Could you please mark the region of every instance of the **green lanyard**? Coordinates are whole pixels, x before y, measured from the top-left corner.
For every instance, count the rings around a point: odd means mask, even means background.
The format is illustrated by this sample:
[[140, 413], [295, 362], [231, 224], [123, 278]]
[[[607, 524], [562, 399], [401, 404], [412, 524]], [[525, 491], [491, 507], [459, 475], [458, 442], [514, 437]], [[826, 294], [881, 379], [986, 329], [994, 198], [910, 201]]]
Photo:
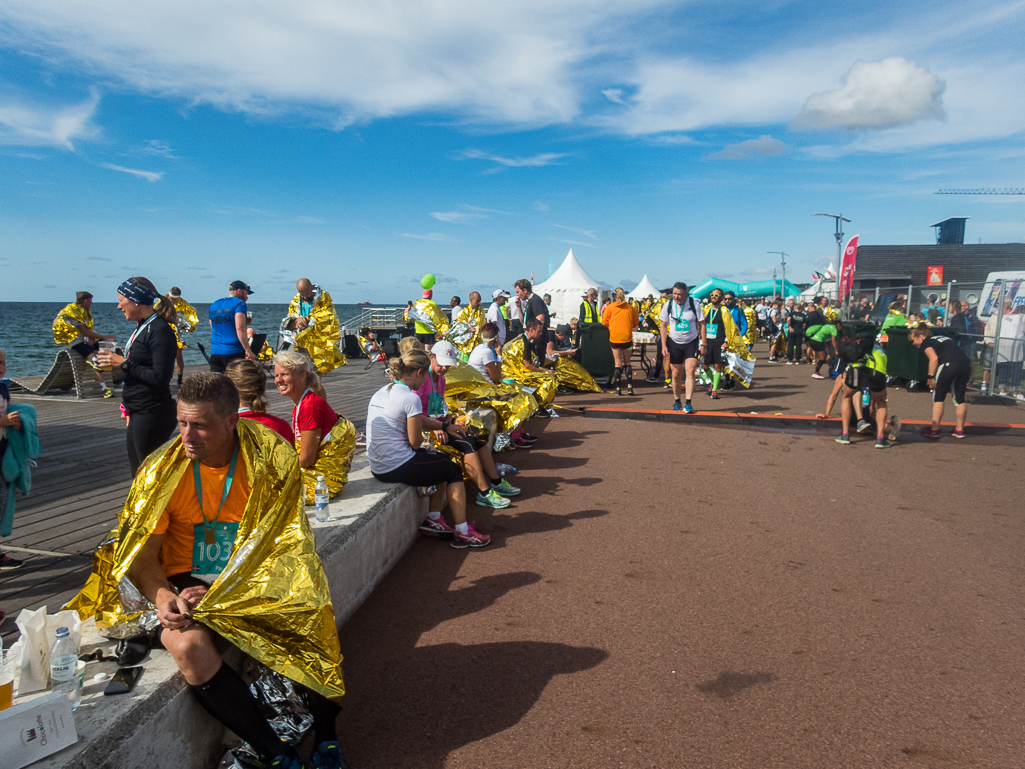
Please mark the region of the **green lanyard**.
[[212, 546], [216, 542], [214, 527], [219, 517], [221, 510], [230, 490], [235, 472], [239, 451], [239, 447], [237, 439], [223, 488], [221, 502], [216, 515], [212, 521], [207, 519], [203, 510], [203, 500], [201, 474], [198, 461], [193, 459], [193, 473], [195, 489], [203, 520], [205, 543]]

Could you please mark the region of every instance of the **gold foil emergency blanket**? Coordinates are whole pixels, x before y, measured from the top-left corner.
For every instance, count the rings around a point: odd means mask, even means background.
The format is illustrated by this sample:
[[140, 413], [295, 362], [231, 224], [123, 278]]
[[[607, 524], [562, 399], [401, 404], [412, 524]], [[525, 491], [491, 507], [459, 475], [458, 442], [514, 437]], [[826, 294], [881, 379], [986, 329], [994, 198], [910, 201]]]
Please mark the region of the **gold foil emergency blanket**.
[[175, 324], [171, 327], [175, 334], [178, 347], [181, 349], [187, 347], [183, 341], [183, 334], [195, 332], [198, 322], [198, 314], [194, 307], [181, 297], [174, 298], [174, 306], [177, 314]]
[[662, 309], [666, 302], [670, 300], [670, 296], [657, 298], [644, 315], [644, 319], [647, 329], [656, 335], [660, 334], [660, 321], [659, 317]]
[[554, 400], [558, 385], [554, 375], [535, 372], [525, 367], [523, 363], [526, 337], [521, 335], [503, 345], [502, 350], [503, 359], [502, 366], [503, 376], [515, 379], [522, 387], [533, 388], [533, 396], [540, 407], [548, 407]]
[[93, 328], [93, 319], [90, 311], [76, 303], [70, 303], [63, 308], [55, 318], [52, 324], [54, 343], [60, 345], [71, 345], [79, 335], [76, 326], [83, 325], [89, 329]]
[[[255, 421], [240, 420], [236, 429], [240, 446], [240, 453], [252, 490], [238, 527], [236, 547], [223, 572], [194, 609], [194, 618], [273, 670], [320, 693], [340, 704], [344, 693], [339, 645], [329, 588], [302, 502], [302, 481], [295, 449]], [[94, 559], [94, 570], [83, 589], [67, 605], [85, 619], [95, 616], [99, 625], [126, 618], [118, 602], [118, 583], [128, 572], [132, 562], [147, 540], [190, 465], [179, 436], [151, 455], [138, 472], [120, 516], [115, 540], [100, 549]]]
[[[442, 336], [449, 330], [450, 320], [438, 307], [435, 302], [429, 299], [423, 298], [415, 301], [413, 310], [409, 312], [409, 317], [418, 323], [429, 328], [438, 336]], [[422, 333], [418, 328], [418, 333]]]
[[[347, 363], [346, 358], [338, 346], [341, 336], [340, 324], [330, 294], [315, 284], [313, 290], [312, 308], [309, 315], [310, 323], [306, 328], [294, 331], [294, 345], [307, 351], [320, 373], [327, 373]], [[290, 321], [300, 317], [300, 309], [301, 295], [296, 294], [290, 302], [287, 316], [282, 322], [283, 330]]]
[[469, 427], [475, 427], [483, 433], [491, 434], [490, 426], [479, 419], [475, 419], [472, 411], [481, 408], [493, 408], [497, 416], [497, 432], [502, 433], [516, 429], [537, 410], [538, 404], [533, 395], [523, 392], [519, 385], [493, 384], [475, 369], [467, 364], [461, 363], [447, 371], [445, 396], [452, 413], [471, 411], [465, 417], [465, 424]]
[[[751, 361], [755, 358], [744, 341], [739, 328], [733, 318], [731, 312], [721, 305], [720, 317], [723, 324], [726, 337], [727, 351], [735, 353], [741, 360]], [[745, 372], [734, 370], [727, 361], [726, 371], [734, 375], [736, 379], [745, 387], [750, 387], [750, 378]], [[706, 319], [712, 310], [712, 305], [708, 304], [705, 308]]]
[[482, 342], [481, 335], [481, 328], [486, 322], [486, 314], [484, 308], [479, 306], [475, 309], [468, 305], [465, 306], [454, 320], [466, 324], [474, 330], [470, 338], [462, 344], [456, 344], [460, 351], [468, 355], [476, 346]]
[[[341, 492], [347, 482], [355, 449], [356, 431], [352, 423], [338, 414], [338, 420], [321, 442], [318, 448], [316, 461], [312, 467], [302, 469], [302, 475], [305, 488], [305, 504], [314, 504], [314, 489], [319, 475], [323, 475], [329, 490], [329, 497], [333, 498]], [[296, 443], [296, 452], [301, 450], [301, 437]]]
[[747, 324], [747, 330], [743, 338], [745, 343], [749, 346], [754, 344], [758, 339], [757, 314], [753, 308], [745, 305], [742, 308]]
[[602, 392], [601, 388], [583, 366], [571, 357], [559, 356], [556, 360], [554, 372], [558, 385], [565, 386], [581, 391]]

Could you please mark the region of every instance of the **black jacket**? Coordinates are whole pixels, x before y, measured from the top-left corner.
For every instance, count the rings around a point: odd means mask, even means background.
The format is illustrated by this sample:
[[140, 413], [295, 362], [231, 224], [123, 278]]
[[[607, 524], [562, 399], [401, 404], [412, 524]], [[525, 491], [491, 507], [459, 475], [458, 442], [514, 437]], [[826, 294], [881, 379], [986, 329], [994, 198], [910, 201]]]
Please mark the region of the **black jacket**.
[[160, 317], [155, 317], [135, 339], [128, 353], [127, 369], [124, 375], [122, 398], [125, 407], [129, 413], [153, 413], [176, 407], [170, 391], [170, 381], [174, 372], [177, 349], [176, 337], [169, 324]]

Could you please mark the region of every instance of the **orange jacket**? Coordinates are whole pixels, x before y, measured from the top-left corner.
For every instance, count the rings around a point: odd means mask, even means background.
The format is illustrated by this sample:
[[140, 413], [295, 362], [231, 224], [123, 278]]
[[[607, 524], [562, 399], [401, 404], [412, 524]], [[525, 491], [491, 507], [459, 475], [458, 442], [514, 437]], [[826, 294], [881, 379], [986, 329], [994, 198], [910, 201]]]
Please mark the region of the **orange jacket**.
[[608, 304], [602, 315], [602, 324], [610, 330], [610, 343], [621, 343], [632, 342], [632, 332], [639, 324], [639, 316], [637, 310], [627, 302]]

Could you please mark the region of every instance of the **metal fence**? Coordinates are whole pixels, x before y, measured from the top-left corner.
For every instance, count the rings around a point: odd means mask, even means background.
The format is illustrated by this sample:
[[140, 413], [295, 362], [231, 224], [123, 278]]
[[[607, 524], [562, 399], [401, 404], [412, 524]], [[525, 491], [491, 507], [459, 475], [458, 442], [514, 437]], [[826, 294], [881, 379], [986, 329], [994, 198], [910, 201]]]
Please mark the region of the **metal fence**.
[[921, 322], [950, 329], [957, 333], [958, 343], [973, 362], [973, 376], [971, 388], [982, 393], [1023, 400], [1023, 372], [1025, 368], [1025, 280], [997, 280], [975, 283], [950, 282], [946, 284], [929, 286], [885, 287], [855, 292], [847, 311], [851, 317], [867, 317], [881, 324], [893, 304], [908, 316], [908, 326]]

